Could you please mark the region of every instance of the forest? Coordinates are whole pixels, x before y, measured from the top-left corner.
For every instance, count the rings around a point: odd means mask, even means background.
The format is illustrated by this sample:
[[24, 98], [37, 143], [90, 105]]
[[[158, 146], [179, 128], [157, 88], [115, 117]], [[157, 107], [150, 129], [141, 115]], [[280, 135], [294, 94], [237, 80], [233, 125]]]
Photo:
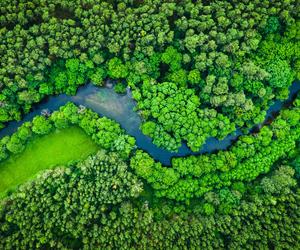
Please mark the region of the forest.
[[[133, 0], [0, 0], [0, 249], [252, 249], [300, 249], [300, 10], [300, 0], [185, 0], [179, 1]], [[147, 147], [139, 148], [141, 137], [132, 135], [122, 124], [94, 109], [86, 107], [76, 96], [88, 84], [95, 86], [93, 99], [87, 94], [85, 99], [96, 104], [105, 102], [105, 97], [96, 94], [103, 88], [110, 88], [121, 97], [130, 97], [135, 105], [133, 110], [139, 117], [140, 131], [154, 150], [148, 152]], [[169, 167], [157, 160], [156, 154], [181, 152], [185, 148], [187, 156], [173, 157]], [[71, 95], [74, 101], [44, 109], [37, 113], [54, 96], [63, 101]], [[230, 145], [216, 150], [205, 151], [212, 138], [217, 145], [231, 136]], [[125, 121], [134, 118], [119, 111]]]

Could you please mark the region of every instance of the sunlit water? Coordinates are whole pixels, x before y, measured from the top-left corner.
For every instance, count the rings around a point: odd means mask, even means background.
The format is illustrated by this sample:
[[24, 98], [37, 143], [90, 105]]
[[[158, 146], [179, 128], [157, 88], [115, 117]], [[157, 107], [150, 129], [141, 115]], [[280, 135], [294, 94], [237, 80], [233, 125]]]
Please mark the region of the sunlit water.
[[[184, 143], [176, 153], [159, 148], [153, 144], [151, 138], [150, 138], [141, 133], [140, 126], [142, 121], [138, 113], [134, 111], [135, 103], [131, 96], [131, 92], [127, 90], [127, 94], [122, 95], [116, 94], [112, 88], [100, 88], [90, 84], [88, 84], [78, 89], [76, 96], [68, 96], [64, 94], [56, 96], [50, 97], [43, 102], [35, 106], [31, 112], [25, 116], [22, 121], [9, 122], [5, 128], [0, 131], [0, 138], [6, 135], [12, 135], [22, 123], [32, 120], [34, 116], [41, 114], [43, 110], [47, 109], [51, 111], [57, 110], [61, 106], [70, 101], [78, 105], [83, 105], [91, 109], [96, 112], [101, 116], [105, 116], [118, 122], [121, 126], [130, 135], [135, 137], [137, 147], [147, 152], [156, 160], [165, 165], [171, 165], [171, 157], [180, 157], [190, 155], [199, 155], [199, 154], [212, 152], [218, 150], [223, 150], [227, 148], [243, 133], [238, 128], [234, 133], [229, 135], [222, 140], [218, 140], [212, 137], [207, 139], [199, 152], [192, 152]], [[293, 83], [290, 89], [289, 99], [284, 102], [277, 101], [270, 107], [267, 113], [266, 119], [272, 119], [274, 113], [278, 112], [283, 107], [284, 103], [291, 101], [293, 97], [300, 89], [300, 82], [296, 83]]]

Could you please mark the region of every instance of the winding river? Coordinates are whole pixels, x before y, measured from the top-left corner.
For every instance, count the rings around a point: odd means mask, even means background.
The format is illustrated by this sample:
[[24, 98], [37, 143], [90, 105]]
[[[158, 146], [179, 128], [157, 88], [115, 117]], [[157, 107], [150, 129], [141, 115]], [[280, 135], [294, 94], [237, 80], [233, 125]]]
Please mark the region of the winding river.
[[[72, 102], [78, 105], [83, 105], [91, 109], [96, 112], [101, 116], [105, 116], [118, 122], [127, 133], [135, 138], [137, 147], [149, 153], [155, 160], [159, 161], [163, 164], [169, 166], [171, 163], [171, 157], [181, 157], [191, 155], [197, 155], [205, 153], [209, 153], [218, 150], [223, 150], [229, 147], [242, 133], [240, 129], [237, 129], [234, 133], [229, 135], [222, 140], [211, 137], [207, 139], [199, 152], [193, 152], [183, 143], [178, 152], [170, 152], [154, 145], [151, 139], [143, 134], [140, 129], [140, 125], [142, 121], [140, 116], [134, 110], [135, 102], [132, 98], [130, 90], [124, 95], [116, 94], [112, 88], [100, 88], [90, 84], [88, 84], [79, 88], [75, 96], [70, 96], [63, 94], [47, 98], [47, 99], [39, 104], [34, 106], [31, 112], [24, 116], [23, 121], [15, 121], [7, 123], [7, 126], [0, 131], [0, 138], [7, 135], [10, 135], [15, 132], [20, 125], [27, 121], [31, 121], [35, 115], [40, 115], [43, 110], [47, 109], [51, 111], [57, 110], [60, 106], [64, 105], [68, 102]], [[300, 82], [294, 82], [289, 89], [289, 96], [287, 100], [283, 101], [275, 101], [273, 105], [269, 107], [264, 124], [271, 119], [286, 105], [292, 101], [300, 89]], [[260, 124], [251, 129], [252, 131], [260, 127], [263, 124]]]

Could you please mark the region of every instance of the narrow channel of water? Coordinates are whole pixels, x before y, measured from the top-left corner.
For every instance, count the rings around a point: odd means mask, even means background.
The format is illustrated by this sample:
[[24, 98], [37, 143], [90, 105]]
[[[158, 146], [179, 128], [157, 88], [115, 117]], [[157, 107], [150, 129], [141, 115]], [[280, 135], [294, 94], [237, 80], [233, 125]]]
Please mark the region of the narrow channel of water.
[[[156, 160], [167, 166], [171, 165], [171, 157], [181, 157], [191, 155], [197, 155], [205, 153], [209, 153], [218, 150], [226, 150], [242, 133], [240, 129], [237, 129], [234, 133], [229, 135], [222, 140], [211, 137], [207, 139], [199, 152], [192, 152], [184, 143], [177, 152], [171, 152], [160, 148], [152, 143], [152, 139], [144, 135], [139, 128], [142, 121], [138, 113], [134, 111], [135, 102], [132, 98], [129, 90], [126, 95], [116, 94], [112, 88], [100, 88], [90, 84], [84, 86], [79, 88], [75, 96], [70, 96], [63, 94], [50, 97], [41, 103], [35, 106], [31, 112], [26, 115], [22, 121], [15, 121], [7, 123], [7, 126], [0, 131], [0, 138], [13, 133], [17, 130], [17, 128], [25, 122], [32, 120], [35, 115], [40, 115], [43, 110], [47, 109], [51, 111], [57, 110], [60, 106], [65, 105], [68, 101], [73, 102], [78, 105], [83, 105], [91, 109], [96, 112], [101, 116], [105, 116], [118, 122], [121, 126], [130, 135], [135, 137], [137, 147], [147, 152]], [[274, 114], [278, 113], [285, 104], [291, 101], [300, 89], [300, 82], [296, 82], [291, 85], [288, 99], [284, 101], [275, 101], [274, 103], [267, 112], [266, 121], [274, 118]], [[262, 127], [261, 125], [257, 125], [256, 128]]]

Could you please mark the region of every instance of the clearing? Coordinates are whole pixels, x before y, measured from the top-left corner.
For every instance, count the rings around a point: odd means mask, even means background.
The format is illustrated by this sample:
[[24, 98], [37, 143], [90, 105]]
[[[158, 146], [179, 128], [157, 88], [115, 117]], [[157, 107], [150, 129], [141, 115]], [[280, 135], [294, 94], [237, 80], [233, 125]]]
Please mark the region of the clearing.
[[16, 155], [12, 155], [6, 160], [0, 163], [0, 197], [5, 195], [7, 191], [15, 189], [19, 185], [33, 178], [41, 170], [52, 168], [59, 165], [65, 165], [73, 161], [79, 161], [96, 152], [99, 148], [85, 132], [80, 127], [71, 127], [54, 131], [47, 135], [39, 137], [36, 137], [27, 144], [25, 150], [21, 153]]

